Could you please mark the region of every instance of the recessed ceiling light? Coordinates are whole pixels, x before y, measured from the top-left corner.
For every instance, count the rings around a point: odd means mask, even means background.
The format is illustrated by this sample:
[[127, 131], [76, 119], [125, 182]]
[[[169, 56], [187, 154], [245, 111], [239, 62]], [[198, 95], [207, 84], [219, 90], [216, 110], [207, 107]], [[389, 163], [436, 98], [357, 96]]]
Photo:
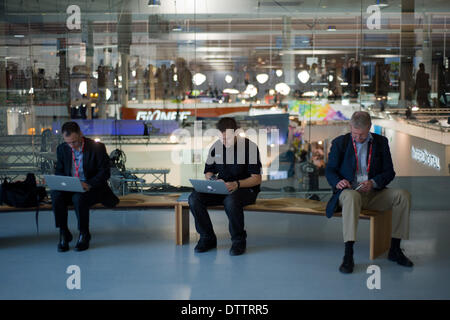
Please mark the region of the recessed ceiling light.
[[262, 73], [257, 75], [256, 76], [257, 81], [261, 84], [264, 84], [269, 78], [268, 74]]

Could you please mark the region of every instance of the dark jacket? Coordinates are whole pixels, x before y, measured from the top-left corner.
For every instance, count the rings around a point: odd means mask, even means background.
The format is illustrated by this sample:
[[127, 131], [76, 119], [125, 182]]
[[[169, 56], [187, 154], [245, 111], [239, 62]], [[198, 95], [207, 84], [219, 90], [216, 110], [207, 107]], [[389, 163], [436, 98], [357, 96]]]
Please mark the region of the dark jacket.
[[[110, 159], [106, 151], [105, 144], [98, 142], [96, 142], [91, 139], [84, 137], [85, 140], [82, 165], [87, 184], [91, 186], [93, 191], [98, 192], [101, 197], [103, 198], [98, 201], [106, 206], [111, 207], [116, 205], [119, 201], [107, 184], [107, 181], [110, 177]], [[72, 171], [73, 159], [71, 147], [66, 143], [62, 143], [57, 148], [57, 160], [55, 172], [55, 175], [72, 176]]]
[[[339, 203], [339, 197], [342, 191], [335, 188], [337, 183], [343, 179], [347, 179], [350, 183], [354, 180], [356, 171], [356, 159], [350, 133], [337, 137], [332, 142], [332, 146], [330, 151], [326, 168], [326, 176], [327, 180], [333, 189], [333, 195], [327, 205], [326, 214], [329, 219], [337, 210]], [[372, 157], [368, 179], [373, 179], [377, 185], [377, 189], [383, 189], [394, 179], [395, 174], [387, 138], [371, 132], [373, 138]]]

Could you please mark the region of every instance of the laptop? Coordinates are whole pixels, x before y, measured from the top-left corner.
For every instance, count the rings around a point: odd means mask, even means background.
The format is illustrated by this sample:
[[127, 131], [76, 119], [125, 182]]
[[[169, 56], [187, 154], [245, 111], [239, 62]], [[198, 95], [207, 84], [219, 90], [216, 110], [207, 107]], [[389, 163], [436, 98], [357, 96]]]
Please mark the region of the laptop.
[[82, 186], [81, 181], [78, 177], [65, 176], [55, 175], [44, 175], [45, 181], [49, 188], [53, 190], [73, 192], [85, 192], [85, 191]]
[[203, 180], [189, 179], [194, 188], [197, 192], [205, 193], [222, 194], [230, 194], [230, 193], [226, 187], [225, 183], [223, 181], [207, 180]]

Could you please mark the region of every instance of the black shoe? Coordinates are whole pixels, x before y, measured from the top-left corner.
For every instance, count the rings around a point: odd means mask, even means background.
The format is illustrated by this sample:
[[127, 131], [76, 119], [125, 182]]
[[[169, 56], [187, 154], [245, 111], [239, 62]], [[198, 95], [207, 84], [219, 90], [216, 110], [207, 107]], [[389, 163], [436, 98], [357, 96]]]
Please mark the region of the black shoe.
[[75, 248], [76, 251], [83, 251], [88, 249], [89, 247], [89, 242], [91, 238], [91, 237], [90, 233], [80, 233], [78, 241]]
[[208, 251], [217, 247], [217, 241], [215, 238], [214, 240], [208, 239], [203, 239], [201, 238], [194, 249], [195, 252], [200, 253]]
[[388, 259], [392, 261], [396, 262], [400, 265], [408, 267], [412, 267], [413, 265], [412, 261], [407, 258], [403, 253], [401, 249], [390, 249], [388, 256]]
[[65, 252], [69, 250], [69, 243], [72, 241], [73, 237], [69, 230], [61, 230], [60, 233], [60, 237], [59, 242], [57, 248], [58, 252]]
[[354, 263], [353, 256], [344, 256], [343, 261], [339, 269], [340, 272], [348, 274], [353, 272], [354, 267]]
[[246, 250], [246, 243], [238, 242], [240, 243], [233, 243], [229, 253], [230, 253], [231, 257], [232, 256], [242, 255]]

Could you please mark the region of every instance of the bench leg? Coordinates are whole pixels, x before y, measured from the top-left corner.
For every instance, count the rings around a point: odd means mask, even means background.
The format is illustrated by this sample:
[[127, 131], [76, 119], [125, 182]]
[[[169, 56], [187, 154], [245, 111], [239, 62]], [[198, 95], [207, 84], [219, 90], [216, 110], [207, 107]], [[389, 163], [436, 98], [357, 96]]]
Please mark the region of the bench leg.
[[180, 204], [175, 205], [175, 225], [176, 241], [176, 245], [181, 245], [185, 244], [189, 242], [189, 207], [184, 207]]
[[391, 211], [386, 211], [386, 212], [370, 218], [370, 258], [372, 261], [387, 251], [390, 247], [391, 238], [392, 220], [392, 216]]

